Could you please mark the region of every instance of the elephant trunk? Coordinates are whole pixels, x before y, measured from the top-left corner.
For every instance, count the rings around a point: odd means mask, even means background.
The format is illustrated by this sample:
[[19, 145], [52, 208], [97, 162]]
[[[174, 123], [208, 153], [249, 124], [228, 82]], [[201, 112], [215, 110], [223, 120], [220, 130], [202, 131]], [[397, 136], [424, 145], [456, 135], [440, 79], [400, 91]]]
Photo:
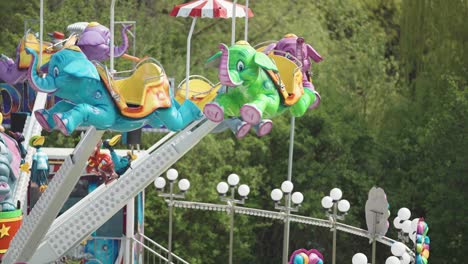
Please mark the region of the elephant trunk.
[[47, 93], [54, 93], [57, 89], [55, 86], [55, 82], [53, 78], [48, 74], [45, 78], [41, 78], [37, 73], [36, 68], [37, 70], [38, 57], [35, 51], [31, 49], [27, 48], [26, 49], [27, 52], [32, 55], [32, 60], [30, 65], [28, 69], [28, 79], [31, 86], [35, 91]]
[[240, 83], [235, 82], [231, 77], [229, 70], [229, 53], [227, 45], [221, 44], [219, 47], [222, 53], [221, 56], [219, 68], [219, 79], [221, 83], [222, 84], [226, 86], [233, 87], [240, 85]]
[[126, 30], [130, 28], [132, 26], [124, 26], [121, 31], [122, 40], [122, 44], [119, 46], [114, 47], [114, 57], [119, 57], [123, 55], [127, 50], [129, 46], [128, 37], [126, 33]]
[[305, 62], [303, 62], [305, 58], [304, 52], [303, 47], [304, 49], [304, 38], [300, 37], [296, 39], [296, 56], [299, 61], [303, 64]]

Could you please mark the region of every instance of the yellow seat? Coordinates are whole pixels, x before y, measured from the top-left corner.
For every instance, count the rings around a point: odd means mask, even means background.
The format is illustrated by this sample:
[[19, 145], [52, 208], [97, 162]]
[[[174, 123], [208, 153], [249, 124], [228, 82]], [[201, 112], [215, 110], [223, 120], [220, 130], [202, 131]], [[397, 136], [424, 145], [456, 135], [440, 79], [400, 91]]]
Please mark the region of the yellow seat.
[[[28, 69], [30, 65], [32, 59], [31, 55], [27, 54], [25, 48], [27, 47], [32, 49], [38, 53], [40, 52], [40, 42], [33, 34], [29, 33], [21, 39], [19, 50], [19, 63], [18, 67], [21, 69]], [[40, 64], [38, 62], [38, 68], [39, 70], [39, 65], [42, 65], [48, 62], [53, 53], [57, 52], [47, 48], [53, 44], [49, 42], [43, 42], [42, 49], [42, 63]]]
[[[194, 103], [201, 109], [203, 109], [205, 105], [209, 102], [213, 101], [217, 95], [217, 91], [221, 88], [221, 84], [214, 85], [207, 80], [203, 77], [199, 76], [190, 76], [188, 81], [189, 89], [189, 95], [188, 99]], [[175, 97], [178, 102], [182, 104], [185, 100], [186, 96], [186, 79], [180, 83], [176, 92], [176, 96]]]
[[158, 108], [169, 108], [172, 104], [169, 91], [170, 88], [168, 80], [162, 69], [155, 63], [147, 62], [138, 65], [132, 75], [126, 78], [115, 80], [108, 75], [107, 70], [103, 68], [100, 64], [96, 64], [97, 69], [107, 89], [113, 98], [122, 115], [132, 118], [141, 118], [150, 114]]
[[275, 63], [279, 71], [279, 74], [287, 92], [289, 96], [286, 98], [284, 98], [286, 105], [292, 105], [297, 102], [304, 93], [302, 81], [303, 76], [299, 66], [291, 60], [283, 56], [271, 53], [267, 55], [275, 62]]

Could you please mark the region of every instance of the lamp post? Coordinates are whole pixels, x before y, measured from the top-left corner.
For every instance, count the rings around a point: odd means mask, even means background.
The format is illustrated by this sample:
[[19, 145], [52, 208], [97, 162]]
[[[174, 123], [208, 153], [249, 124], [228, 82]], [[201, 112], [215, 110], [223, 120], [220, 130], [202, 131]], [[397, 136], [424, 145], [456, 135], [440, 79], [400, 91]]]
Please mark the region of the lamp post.
[[329, 218], [332, 224], [333, 237], [332, 256], [332, 264], [336, 264], [336, 236], [337, 230], [336, 226], [337, 220], [344, 220], [344, 217], [350, 208], [350, 204], [346, 199], [341, 200], [342, 196], [342, 191], [338, 188], [333, 188], [330, 192], [330, 196], [323, 197], [321, 203], [323, 208], [327, 209], [326, 214]]
[[[284, 181], [281, 185], [281, 189], [276, 189], [272, 190], [271, 194], [271, 198], [275, 203], [275, 209], [282, 211], [285, 215], [284, 220], [284, 226], [283, 249], [283, 259], [282, 263], [287, 263], [288, 261], [289, 234], [289, 216], [291, 212], [297, 212], [304, 198], [303, 194], [299, 192], [292, 193], [294, 186], [291, 181]], [[285, 196], [284, 206], [280, 204], [280, 200]], [[294, 204], [291, 207], [291, 201]]]
[[411, 216], [411, 211], [407, 208], [404, 207], [399, 209], [398, 214], [395, 218], [393, 222], [394, 227], [399, 230], [398, 233], [398, 239], [403, 242], [408, 244], [409, 240], [412, 240], [414, 244], [415, 243], [416, 235], [416, 231], [419, 219], [420, 218], [416, 218], [412, 220], [409, 220]]
[[172, 263], [172, 224], [174, 199], [180, 199], [185, 198], [185, 193], [190, 187], [190, 182], [186, 179], [182, 179], [178, 182], [178, 186], [181, 193], [174, 193], [174, 185], [178, 177], [178, 171], [174, 169], [169, 169], [166, 174], [166, 176], [169, 182], [169, 193], [164, 193], [163, 190], [166, 185], [166, 181], [163, 177], [159, 176], [154, 182], [154, 184], [158, 192], [160, 192], [159, 197], [167, 198], [164, 200], [167, 202], [169, 210], [169, 221], [168, 242], [168, 263]]
[[391, 251], [393, 255], [393, 256], [388, 257], [386, 261], [386, 264], [408, 264], [411, 262], [411, 258], [409, 254], [406, 251], [406, 245], [400, 242], [395, 242], [391, 247]]
[[[244, 204], [247, 197], [250, 192], [249, 186], [245, 184], [240, 185], [238, 188], [238, 192], [240, 199], [235, 199], [235, 190], [240, 180], [238, 174], [229, 174], [227, 182], [219, 182], [216, 188], [221, 200], [227, 203], [230, 208], [230, 229], [229, 252], [229, 264], [232, 264], [233, 254], [233, 238], [234, 220], [235, 206], [238, 204]], [[230, 196], [227, 195], [230, 188]]]

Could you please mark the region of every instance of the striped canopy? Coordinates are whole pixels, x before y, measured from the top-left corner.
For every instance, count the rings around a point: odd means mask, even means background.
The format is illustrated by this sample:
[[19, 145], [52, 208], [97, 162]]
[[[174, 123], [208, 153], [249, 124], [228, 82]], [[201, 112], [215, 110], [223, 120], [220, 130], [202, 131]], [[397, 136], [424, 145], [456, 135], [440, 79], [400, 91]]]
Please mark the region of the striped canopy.
[[[232, 18], [234, 6], [231, 1], [221, 0], [198, 0], [191, 2], [187, 3], [178, 5], [174, 7], [170, 14], [172, 16], [183, 17], [187, 17], [216, 18]], [[236, 4], [236, 17], [246, 17], [246, 7], [242, 5]], [[248, 12], [248, 17], [252, 17], [253, 14], [249, 7]]]

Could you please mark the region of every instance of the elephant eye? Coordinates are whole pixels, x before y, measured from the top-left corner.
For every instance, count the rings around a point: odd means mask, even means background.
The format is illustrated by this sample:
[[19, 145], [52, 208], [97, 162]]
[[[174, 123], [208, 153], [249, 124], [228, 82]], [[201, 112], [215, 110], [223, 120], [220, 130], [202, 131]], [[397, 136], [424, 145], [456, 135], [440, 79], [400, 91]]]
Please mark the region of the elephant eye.
[[53, 73], [55, 78], [56, 77], [59, 75], [59, 69], [56, 67], [54, 67]]
[[237, 66], [237, 71], [239, 71], [239, 72], [244, 70], [245, 68], [244, 63], [242, 61], [238, 61]]

